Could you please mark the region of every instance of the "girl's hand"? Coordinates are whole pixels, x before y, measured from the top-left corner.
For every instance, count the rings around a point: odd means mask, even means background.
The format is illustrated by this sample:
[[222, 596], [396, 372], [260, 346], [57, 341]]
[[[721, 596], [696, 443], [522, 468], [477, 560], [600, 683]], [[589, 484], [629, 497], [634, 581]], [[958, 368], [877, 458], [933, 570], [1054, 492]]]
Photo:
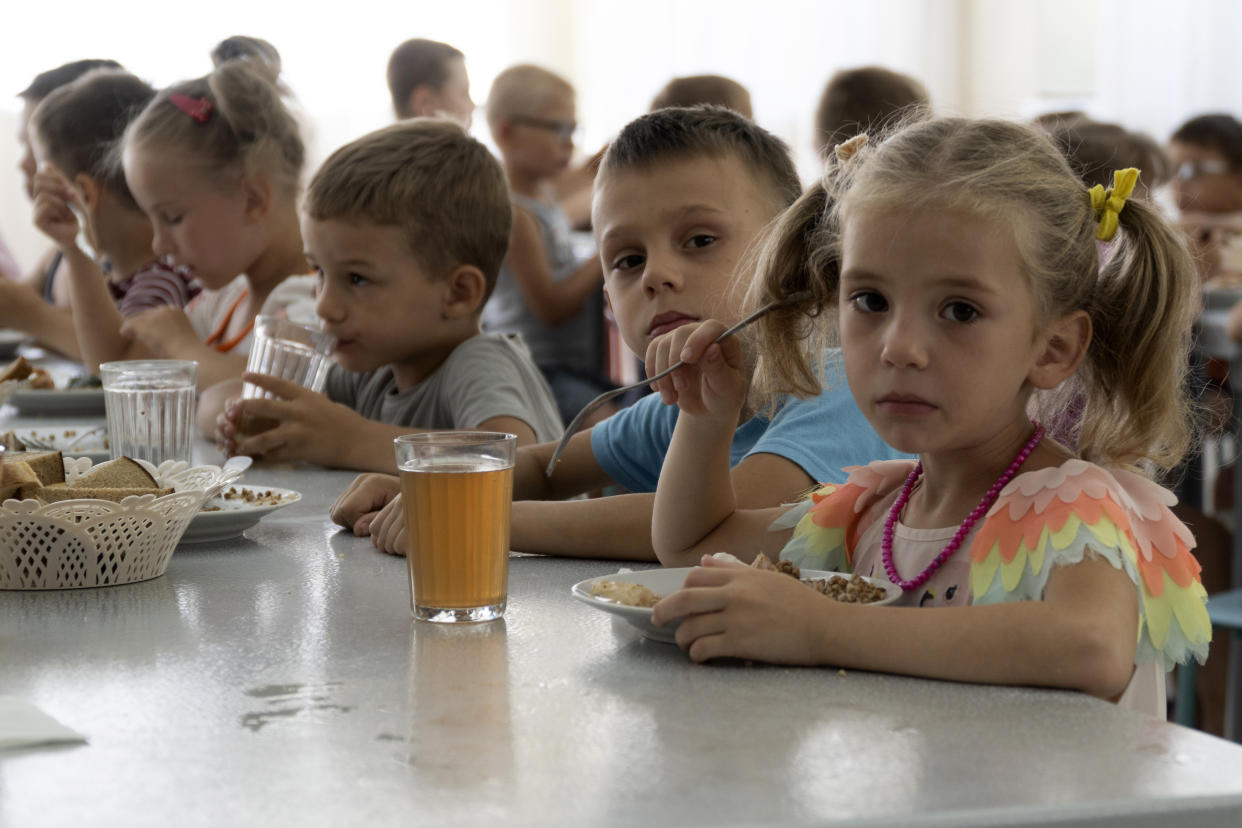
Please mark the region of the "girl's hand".
[[407, 528], [401, 495], [399, 493], [381, 509], [369, 527], [373, 547], [391, 555], [404, 556], [408, 555]]
[[834, 610], [839, 609], [832, 600], [783, 573], [764, 571], [704, 556], [700, 566], [690, 572], [681, 590], [659, 601], [653, 609], [652, 623], [660, 627], [675, 619], [683, 619], [676, 633], [676, 641], [696, 662], [721, 657], [734, 657], [776, 663], [811, 665], [824, 663], [826, 659], [824, 640], [831, 634], [830, 621]]
[[400, 495], [400, 483], [398, 478], [392, 475], [371, 473], [364, 473], [355, 478], [330, 507], [329, 517], [337, 524], [351, 530], [358, 537], [368, 536], [381, 510]]
[[677, 404], [683, 413], [735, 422], [745, 400], [748, 379], [744, 368], [740, 343], [734, 336], [719, 343], [713, 342], [728, 326], [713, 319], [701, 323], [685, 325], [654, 339], [648, 347], [645, 366], [648, 376], [652, 376], [683, 360], [687, 364], [669, 376], [651, 384], [665, 404]]
[[79, 221], [72, 207], [82, 205], [71, 183], [55, 168], [45, 165], [36, 174], [34, 181], [34, 201], [33, 210], [34, 224], [64, 252], [77, 246], [77, 236], [79, 232]]
[[352, 440], [364, 433], [368, 421], [349, 407], [333, 402], [323, 395], [290, 381], [263, 374], [244, 372], [242, 379], [276, 395], [280, 399], [258, 398], [241, 400], [226, 409], [226, 416], [235, 424], [264, 419], [276, 420], [278, 424], [272, 428], [238, 440], [235, 429], [233, 436], [233, 453], [277, 461], [304, 461], [331, 467], [346, 466], [345, 456]]
[[165, 306], [147, 310], [126, 319], [121, 328], [121, 334], [128, 339], [136, 341], [160, 357], [172, 358], [189, 353], [201, 345], [198, 336], [184, 311], [180, 307]]

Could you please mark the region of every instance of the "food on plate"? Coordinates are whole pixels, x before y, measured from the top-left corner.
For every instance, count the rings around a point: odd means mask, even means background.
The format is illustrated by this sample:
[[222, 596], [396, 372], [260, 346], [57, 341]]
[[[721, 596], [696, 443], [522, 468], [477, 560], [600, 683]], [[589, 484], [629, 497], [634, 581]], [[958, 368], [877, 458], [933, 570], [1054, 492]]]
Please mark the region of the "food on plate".
[[593, 585], [591, 591], [592, 596], [612, 601], [629, 606], [644, 607], [653, 607], [662, 597], [647, 587], [637, 583], [618, 581], [600, 581]]
[[[19, 356], [0, 372], [0, 382], [11, 381], [24, 382], [27, 387], [34, 390], [56, 390], [56, 385], [54, 380], [46, 370], [33, 366], [25, 357]], [[73, 377], [65, 385], [65, 389], [90, 388], [100, 387], [101, 383], [98, 377], [88, 376]]]
[[24, 357], [19, 356], [0, 372], [0, 382], [11, 381], [19, 381], [26, 380], [34, 370], [30, 363]]
[[99, 465], [72, 483], [67, 483], [61, 452], [4, 452], [0, 466], [0, 500], [11, 498], [22, 500], [33, 499], [46, 503], [80, 499], [100, 499], [118, 502], [127, 497], [147, 494], [161, 496], [173, 493], [174, 488], [160, 487], [147, 471], [130, 458], [120, 458]]
[[751, 566], [757, 569], [781, 572], [797, 579], [826, 596], [845, 603], [872, 603], [883, 600], [887, 597], [887, 590], [883, 587], [869, 582], [856, 573], [849, 576], [833, 575], [826, 579], [802, 579], [799, 567], [785, 559], [774, 563], [760, 552]]
[[[255, 507], [280, 505], [285, 501], [287, 494], [266, 490], [231, 487], [217, 495], [214, 499]], [[202, 511], [207, 512], [221, 511], [226, 507], [218, 505], [204, 506]]]

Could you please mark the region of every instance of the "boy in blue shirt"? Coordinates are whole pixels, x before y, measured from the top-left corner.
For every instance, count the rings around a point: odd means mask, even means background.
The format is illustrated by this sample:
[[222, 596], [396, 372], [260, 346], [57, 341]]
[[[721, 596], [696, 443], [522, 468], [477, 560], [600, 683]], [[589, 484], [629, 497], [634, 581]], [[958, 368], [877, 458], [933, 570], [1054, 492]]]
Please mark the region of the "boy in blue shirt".
[[[768, 223], [797, 198], [801, 188], [785, 145], [756, 124], [722, 107], [657, 110], [630, 123], [608, 149], [595, 184], [593, 220], [609, 301], [628, 348], [644, 355], [652, 341], [682, 325], [712, 318], [731, 324], [740, 318], [750, 270], [743, 265]], [[515, 478], [511, 544], [515, 550], [586, 557], [655, 560], [649, 535], [655, 486], [678, 412], [650, 395], [589, 430], [573, 436], [551, 478], [544, 472], [555, 446], [552, 442], [520, 449]], [[897, 455], [876, 436], [853, 402], [835, 353], [828, 357], [827, 391], [809, 400], [787, 399], [771, 418], [744, 413], [732, 445], [732, 478], [739, 502], [774, 506], [794, 499], [817, 481], [844, 481], [840, 467]], [[396, 479], [364, 474], [333, 505], [332, 518], [360, 535], [370, 534], [376, 547], [402, 555], [406, 545]], [[623, 485], [630, 493], [586, 500], [562, 500], [609, 485]]]

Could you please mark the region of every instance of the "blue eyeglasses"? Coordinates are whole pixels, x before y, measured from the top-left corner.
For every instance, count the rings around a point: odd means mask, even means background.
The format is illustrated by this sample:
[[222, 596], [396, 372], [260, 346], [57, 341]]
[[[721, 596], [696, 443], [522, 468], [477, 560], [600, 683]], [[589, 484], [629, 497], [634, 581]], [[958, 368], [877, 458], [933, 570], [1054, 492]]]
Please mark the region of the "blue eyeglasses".
[[554, 120], [530, 116], [514, 116], [510, 119], [517, 124], [530, 126], [546, 130], [553, 133], [557, 138], [563, 141], [571, 140], [578, 129], [578, 124], [573, 121]]

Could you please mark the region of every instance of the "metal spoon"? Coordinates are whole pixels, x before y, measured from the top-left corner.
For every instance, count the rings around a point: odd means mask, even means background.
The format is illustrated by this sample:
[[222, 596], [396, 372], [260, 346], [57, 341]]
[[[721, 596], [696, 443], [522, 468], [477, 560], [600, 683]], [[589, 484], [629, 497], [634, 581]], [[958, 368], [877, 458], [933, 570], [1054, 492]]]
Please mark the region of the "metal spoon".
[[[684, 366], [684, 362], [680, 360], [668, 368], [652, 376], [635, 383], [607, 391], [590, 401], [572, 420], [558, 443], [545, 471], [547, 477], [551, 476], [569, 440], [577, 431], [587, 416], [603, 404], [616, 397], [632, 390], [643, 387], [664, 377]], [[810, 292], [800, 292], [767, 304], [756, 310], [723, 332], [712, 343], [719, 343], [776, 309], [804, 300], [810, 296]]]

